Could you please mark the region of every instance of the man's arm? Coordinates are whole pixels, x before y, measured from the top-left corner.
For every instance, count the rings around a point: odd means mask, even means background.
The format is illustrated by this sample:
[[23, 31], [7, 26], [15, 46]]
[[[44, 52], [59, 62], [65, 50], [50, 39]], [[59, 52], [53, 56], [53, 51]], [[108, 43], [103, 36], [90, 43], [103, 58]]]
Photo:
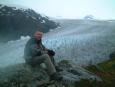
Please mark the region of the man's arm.
[[37, 44], [32, 44], [30, 47], [32, 55], [34, 56], [38, 56], [36, 55], [40, 56], [42, 54], [41, 50], [37, 47]]
[[45, 50], [44, 53], [46, 53], [50, 56], [54, 56], [55, 54], [56, 53], [52, 50], [47, 48], [42, 44], [42, 46], [43, 46]]

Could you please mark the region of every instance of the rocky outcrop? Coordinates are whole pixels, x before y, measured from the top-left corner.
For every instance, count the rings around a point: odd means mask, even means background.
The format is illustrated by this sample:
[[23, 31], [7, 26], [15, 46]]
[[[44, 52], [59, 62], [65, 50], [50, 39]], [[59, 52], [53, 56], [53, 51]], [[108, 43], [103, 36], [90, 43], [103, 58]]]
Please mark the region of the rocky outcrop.
[[38, 30], [43, 32], [47, 32], [51, 29], [53, 29], [57, 27], [58, 25], [58, 24], [49, 19], [47, 16], [43, 16], [37, 13], [33, 10], [31, 9], [27, 9], [12, 7], [7, 6], [3, 5], [0, 4], [0, 39], [1, 41], [5, 41], [13, 39], [19, 39], [21, 35], [22, 36], [31, 35], [36, 31]]
[[57, 87], [62, 87], [62, 85], [74, 87], [74, 84], [75, 82], [81, 80], [79, 79], [84, 79], [97, 80], [101, 81], [101, 79], [95, 75], [84, 69], [80, 67], [74, 65], [70, 62], [66, 60], [64, 60], [62, 61], [58, 64], [61, 69], [62, 69], [64, 70], [59, 73], [63, 76], [63, 79], [64, 77], [63, 81], [58, 82], [54, 81], [49, 81], [49, 77], [46, 70], [42, 67], [39, 66], [35, 68], [30, 67], [30, 66], [23, 63], [24, 64], [20, 64], [9, 66], [5, 68], [0, 69], [0, 87], [48, 87], [46, 85], [51, 85], [55, 85], [51, 87], [54, 87], [57, 85], [59, 86], [56, 86]]
[[109, 57], [112, 59], [115, 58], [115, 51], [111, 53], [110, 53]]

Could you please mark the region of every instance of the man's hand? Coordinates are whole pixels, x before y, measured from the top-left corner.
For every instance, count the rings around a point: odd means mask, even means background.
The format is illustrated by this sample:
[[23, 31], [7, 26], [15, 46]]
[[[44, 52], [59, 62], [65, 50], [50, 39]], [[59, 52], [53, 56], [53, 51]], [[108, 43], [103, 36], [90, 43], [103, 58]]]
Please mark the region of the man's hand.
[[48, 52], [48, 55], [53, 56], [55, 55], [55, 52], [52, 50], [48, 50], [47, 54]]

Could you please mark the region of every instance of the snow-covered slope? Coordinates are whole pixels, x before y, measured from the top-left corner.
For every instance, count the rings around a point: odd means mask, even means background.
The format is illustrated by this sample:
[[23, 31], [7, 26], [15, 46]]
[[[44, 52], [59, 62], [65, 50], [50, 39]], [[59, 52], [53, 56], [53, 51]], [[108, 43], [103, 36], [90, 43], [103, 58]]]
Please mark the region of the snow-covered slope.
[[[115, 34], [115, 21], [109, 21], [89, 20], [55, 20], [60, 23], [61, 26], [57, 29], [54, 31], [50, 31], [52, 32], [47, 33], [46, 37], [51, 37], [52, 39], [50, 43], [53, 43], [52, 48], [55, 47], [57, 54], [59, 60], [63, 58], [72, 60], [77, 63], [77, 64], [82, 65], [94, 64], [100, 62], [109, 58], [109, 54], [114, 50], [115, 50], [115, 38], [114, 40]], [[57, 44], [56, 46], [54, 45]]]
[[[60, 23], [60, 27], [44, 35], [43, 42], [45, 46], [56, 51], [56, 55], [55, 57], [57, 61], [64, 59], [72, 60], [74, 62], [79, 65], [85, 65], [94, 64], [108, 59], [109, 54], [114, 50], [115, 50], [115, 38], [114, 40], [115, 34], [115, 21], [107, 21], [89, 20], [57, 20], [55, 21]], [[0, 59], [1, 59], [0, 63], [0, 67], [6, 66], [10, 64], [21, 63], [19, 62], [24, 62], [23, 58], [23, 50], [26, 43], [29, 38], [25, 38], [23, 37], [22, 39], [15, 41], [11, 41], [3, 45], [3, 43], [0, 47]]]
[[0, 61], [1, 59], [0, 63], [0, 67], [4, 67], [10, 65], [19, 63], [24, 62], [23, 55], [23, 50], [26, 43], [29, 37], [24, 37], [26, 38], [22, 38], [19, 40], [13, 41], [9, 41], [9, 42], [5, 44], [1, 43], [0, 46]]

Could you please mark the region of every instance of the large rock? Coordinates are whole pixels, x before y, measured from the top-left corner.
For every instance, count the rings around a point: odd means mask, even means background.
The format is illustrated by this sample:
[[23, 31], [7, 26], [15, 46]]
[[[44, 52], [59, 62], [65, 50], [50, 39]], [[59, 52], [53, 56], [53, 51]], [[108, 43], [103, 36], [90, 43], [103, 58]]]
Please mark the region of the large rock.
[[[40, 86], [41, 85], [43, 86], [41, 86], [42, 87], [46, 87], [42, 85], [44, 85], [46, 84], [49, 85], [47, 84], [51, 84], [53, 85], [57, 83], [52, 81], [49, 81], [49, 75], [48, 75], [46, 70], [42, 67], [39, 66], [35, 68], [30, 67], [29, 65], [23, 64], [18, 64], [16, 65], [8, 66], [8, 67], [0, 69], [0, 87], [18, 87], [16, 86], [21, 87], [37, 87], [35, 86], [41, 87]], [[101, 79], [88, 71], [80, 67], [74, 65], [70, 62], [66, 60], [61, 61], [59, 64], [58, 64], [60, 68], [61, 68], [64, 70], [59, 73], [63, 76], [64, 79], [62, 80], [64, 81], [58, 82], [58, 86], [60, 84], [61, 85], [64, 84], [62, 85], [67, 85], [73, 87], [75, 82], [80, 80], [81, 79], [86, 79], [95, 80], [95, 79], [100, 81]], [[59, 86], [60, 87], [62, 86]]]

